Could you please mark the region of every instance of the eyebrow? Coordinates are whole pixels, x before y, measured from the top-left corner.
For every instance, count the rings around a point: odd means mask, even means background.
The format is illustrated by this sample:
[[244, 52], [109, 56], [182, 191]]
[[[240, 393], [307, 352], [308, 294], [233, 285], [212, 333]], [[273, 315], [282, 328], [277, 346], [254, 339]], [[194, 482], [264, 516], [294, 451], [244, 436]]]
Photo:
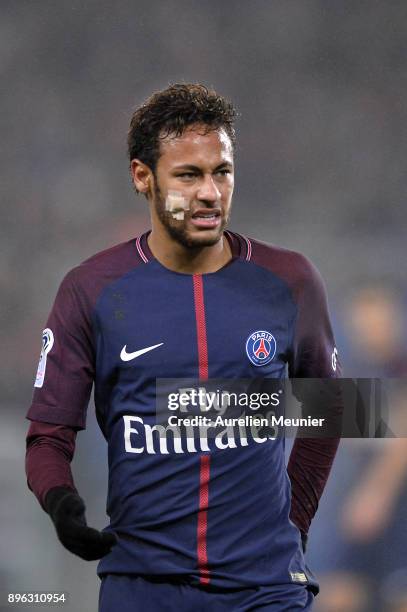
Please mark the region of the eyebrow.
[[[177, 166], [176, 166], [172, 169], [176, 171], [181, 170], [188, 170], [196, 172], [201, 172], [201, 168], [197, 166], [190, 164], [182, 164]], [[230, 167], [230, 169], [233, 165], [232, 162], [226, 161], [218, 165], [213, 171], [217, 171], [225, 167]]]

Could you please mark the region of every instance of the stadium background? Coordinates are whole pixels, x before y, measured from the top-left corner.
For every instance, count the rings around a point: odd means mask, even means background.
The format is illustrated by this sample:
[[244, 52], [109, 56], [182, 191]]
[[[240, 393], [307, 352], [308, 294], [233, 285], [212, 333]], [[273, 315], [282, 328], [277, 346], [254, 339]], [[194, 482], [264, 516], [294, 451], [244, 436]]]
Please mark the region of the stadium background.
[[[60, 547], [49, 519], [26, 488], [23, 463], [26, 413], [39, 354], [41, 331], [59, 283], [66, 271], [89, 255], [142, 232], [149, 224], [145, 200], [134, 196], [128, 175], [125, 142], [131, 110], [154, 91], [179, 80], [209, 84], [233, 100], [239, 110], [236, 190], [231, 228], [264, 240], [302, 251], [316, 263], [326, 280], [339, 347], [348, 367], [355, 362], [348, 306], [361, 284], [372, 284], [392, 294], [399, 310], [405, 303], [406, 168], [407, 140], [401, 136], [407, 122], [406, 36], [407, 4], [402, 1], [341, 2], [291, 1], [216, 2], [123, 0], [114, 5], [107, 1], [21, 2], [2, 2], [0, 26], [2, 203], [2, 251], [0, 274], [3, 287], [2, 332], [1, 522], [0, 609], [7, 591], [66, 591], [71, 601], [63, 608], [71, 612], [96, 609], [98, 585], [94, 564], [83, 563]], [[90, 406], [88, 430], [79, 436], [74, 468], [78, 487], [87, 502], [89, 524], [101, 527], [105, 524], [106, 451]], [[386, 363], [376, 364], [374, 359], [363, 375], [386, 375]], [[317, 521], [322, 528], [330, 525], [331, 517], [322, 504]], [[339, 480], [346, 490], [347, 472], [333, 471], [331, 487]], [[406, 523], [393, 526], [400, 537], [406, 537]], [[405, 340], [405, 321], [397, 334]]]

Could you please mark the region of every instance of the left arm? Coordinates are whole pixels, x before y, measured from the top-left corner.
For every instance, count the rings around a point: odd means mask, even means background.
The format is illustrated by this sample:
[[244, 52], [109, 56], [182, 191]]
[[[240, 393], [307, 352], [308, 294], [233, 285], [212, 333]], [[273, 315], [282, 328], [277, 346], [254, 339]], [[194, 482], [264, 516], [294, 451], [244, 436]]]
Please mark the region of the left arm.
[[[289, 378], [338, 378], [340, 371], [329, 315], [325, 288], [319, 273], [310, 263], [305, 260], [304, 270], [296, 290], [297, 314], [293, 336], [292, 351], [289, 361]], [[292, 500], [290, 518], [297, 526], [301, 532], [304, 543], [312, 520], [316, 512], [332, 466], [340, 438], [336, 437], [304, 438], [296, 438], [292, 450], [287, 468], [292, 487]], [[328, 393], [330, 400], [334, 397], [334, 403], [329, 405], [330, 412], [327, 416], [334, 419], [340, 416], [342, 408], [340, 397]], [[294, 394], [297, 387], [294, 383]]]

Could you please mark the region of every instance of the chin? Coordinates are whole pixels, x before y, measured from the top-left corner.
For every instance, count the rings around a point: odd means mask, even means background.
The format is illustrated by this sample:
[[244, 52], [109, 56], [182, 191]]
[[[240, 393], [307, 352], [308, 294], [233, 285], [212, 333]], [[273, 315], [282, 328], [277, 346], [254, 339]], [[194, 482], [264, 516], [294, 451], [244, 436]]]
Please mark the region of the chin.
[[201, 247], [212, 246], [218, 243], [221, 238], [223, 233], [223, 229], [219, 230], [216, 230], [216, 232], [210, 231], [186, 232], [184, 235], [184, 240], [186, 245], [190, 247]]
[[185, 247], [190, 248], [199, 248], [213, 246], [218, 243], [222, 236], [223, 235], [224, 227], [211, 230], [190, 231], [172, 226], [167, 226], [167, 230], [173, 239]]

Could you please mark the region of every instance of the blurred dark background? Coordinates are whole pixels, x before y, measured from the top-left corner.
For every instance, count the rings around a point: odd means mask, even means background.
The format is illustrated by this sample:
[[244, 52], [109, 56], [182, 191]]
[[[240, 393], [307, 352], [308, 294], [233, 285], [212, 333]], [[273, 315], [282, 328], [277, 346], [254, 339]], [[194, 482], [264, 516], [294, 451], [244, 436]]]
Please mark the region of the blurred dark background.
[[[134, 195], [129, 178], [125, 142], [131, 111], [154, 91], [176, 81], [203, 82], [233, 100], [239, 111], [236, 188], [231, 228], [257, 238], [304, 252], [320, 269], [326, 281], [335, 328], [348, 376], [365, 361], [354, 345], [349, 304], [362, 284], [386, 289], [405, 314], [406, 139], [403, 135], [407, 121], [407, 3], [403, 1], [347, 1], [255, 0], [251, 2], [124, 0], [113, 4], [106, 1], [2, 1], [0, 11], [1, 134], [2, 248], [0, 278], [3, 286], [2, 311], [2, 426], [0, 454], [2, 497], [0, 513], [3, 551], [0, 564], [0, 590], [66, 590], [71, 596], [67, 611], [96, 610], [98, 582], [94, 564], [82, 563], [59, 546], [48, 518], [25, 487], [23, 464], [25, 420], [40, 348], [41, 332], [60, 280], [68, 269], [95, 252], [141, 233], [149, 224], [146, 201]], [[88, 503], [90, 522], [102, 528], [105, 522], [106, 452], [90, 405], [88, 430], [79, 437], [74, 469], [79, 489]], [[360, 376], [388, 376], [388, 368], [373, 360]], [[323, 526], [331, 519], [322, 509], [316, 521]], [[405, 340], [405, 320], [402, 315], [398, 338]]]

